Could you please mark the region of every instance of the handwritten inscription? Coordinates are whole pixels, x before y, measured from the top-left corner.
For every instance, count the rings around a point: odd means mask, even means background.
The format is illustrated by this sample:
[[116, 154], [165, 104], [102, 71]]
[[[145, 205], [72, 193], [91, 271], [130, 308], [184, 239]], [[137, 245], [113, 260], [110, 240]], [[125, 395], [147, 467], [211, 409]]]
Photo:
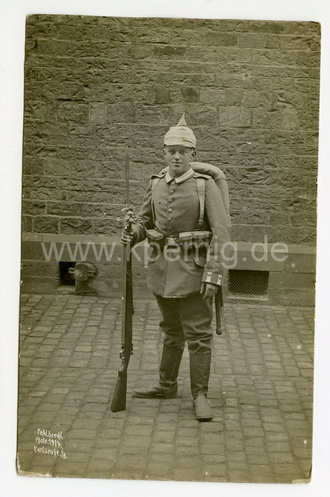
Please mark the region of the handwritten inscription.
[[66, 455], [63, 448], [63, 436], [62, 432], [52, 432], [48, 429], [38, 428], [36, 432], [34, 451], [35, 453], [40, 454], [49, 455], [55, 457], [59, 457], [63, 459], [67, 459]]

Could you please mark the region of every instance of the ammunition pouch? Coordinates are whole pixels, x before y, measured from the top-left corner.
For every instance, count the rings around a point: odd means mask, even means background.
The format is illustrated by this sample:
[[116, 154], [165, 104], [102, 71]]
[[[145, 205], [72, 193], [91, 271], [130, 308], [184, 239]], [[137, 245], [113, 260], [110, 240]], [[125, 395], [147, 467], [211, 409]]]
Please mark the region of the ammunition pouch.
[[164, 234], [160, 232], [156, 229], [147, 229], [146, 232], [147, 239], [150, 245], [153, 246], [158, 245], [162, 250], [165, 242], [165, 238]]
[[182, 245], [192, 244], [192, 246], [196, 246], [199, 244], [209, 244], [210, 241], [212, 237], [212, 232], [208, 231], [191, 231], [189, 232], [183, 232], [179, 233], [179, 243], [182, 247]]
[[195, 262], [199, 265], [196, 261], [201, 260], [205, 260], [212, 236], [212, 232], [208, 231], [193, 231], [191, 232], [185, 232], [179, 233], [179, 238], [181, 249], [185, 257], [191, 257], [193, 253]]

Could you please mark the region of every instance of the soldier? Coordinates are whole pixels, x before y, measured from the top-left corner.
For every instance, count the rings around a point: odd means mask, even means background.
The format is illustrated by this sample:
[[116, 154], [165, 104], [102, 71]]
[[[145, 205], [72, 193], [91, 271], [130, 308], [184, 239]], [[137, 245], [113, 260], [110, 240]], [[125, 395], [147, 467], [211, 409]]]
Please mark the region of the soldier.
[[170, 128], [164, 138], [164, 155], [167, 167], [158, 174], [152, 176], [147, 189], [144, 200], [131, 236], [123, 233], [122, 242], [138, 243], [147, 237], [152, 249], [148, 270], [148, 284], [156, 298], [162, 317], [160, 328], [164, 335], [163, 348], [159, 372], [159, 384], [149, 389], [136, 391], [134, 395], [140, 398], [175, 398], [177, 394], [177, 377], [185, 343], [187, 341], [189, 353], [191, 390], [194, 401], [196, 418], [201, 421], [208, 421], [212, 419], [212, 410], [207, 396], [211, 357], [212, 328], [212, 301], [221, 283], [221, 245], [229, 240], [229, 232], [228, 219], [220, 191], [211, 177], [194, 171], [190, 165], [196, 153], [196, 138], [192, 130], [188, 128], [183, 115], [178, 124]]

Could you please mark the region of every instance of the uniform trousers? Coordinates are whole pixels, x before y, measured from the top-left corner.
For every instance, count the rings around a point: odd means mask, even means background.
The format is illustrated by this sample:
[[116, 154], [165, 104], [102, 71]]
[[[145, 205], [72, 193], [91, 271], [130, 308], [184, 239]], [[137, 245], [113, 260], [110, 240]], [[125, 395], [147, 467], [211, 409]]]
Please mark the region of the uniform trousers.
[[166, 387], [172, 387], [177, 385], [177, 377], [185, 344], [187, 341], [189, 353], [191, 393], [195, 399], [200, 391], [207, 395], [210, 370], [211, 356], [212, 332], [211, 326], [212, 318], [212, 299], [203, 299], [200, 293], [194, 293], [182, 298], [165, 298], [160, 296], [156, 296], [157, 301], [162, 315], [162, 320], [160, 323], [160, 329], [163, 333], [163, 352], [160, 367], [160, 385]]
[[162, 317], [160, 324], [160, 329], [164, 336], [163, 343], [168, 346], [177, 348], [183, 350], [186, 342], [190, 353], [205, 353], [210, 354], [213, 334], [211, 329], [212, 315], [212, 299], [203, 299], [201, 293], [194, 293], [182, 298], [166, 298], [155, 295]]

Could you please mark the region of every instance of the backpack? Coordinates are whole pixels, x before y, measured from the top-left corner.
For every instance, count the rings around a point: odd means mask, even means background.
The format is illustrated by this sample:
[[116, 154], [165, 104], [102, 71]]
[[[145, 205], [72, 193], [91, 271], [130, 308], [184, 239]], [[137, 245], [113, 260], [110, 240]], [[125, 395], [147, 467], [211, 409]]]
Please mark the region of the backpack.
[[[222, 170], [213, 165], [201, 162], [191, 162], [190, 165], [193, 170], [199, 174], [208, 176], [213, 179], [220, 191], [227, 216], [228, 227], [231, 228], [230, 209], [229, 191], [226, 177]], [[203, 220], [204, 215], [205, 193], [205, 180], [202, 176], [197, 179], [197, 186], [200, 205], [200, 212], [199, 225], [201, 225]], [[160, 177], [159, 175], [158, 175], [152, 179], [152, 198]], [[160, 174], [166, 171], [165, 167]], [[153, 209], [153, 199], [152, 201], [152, 211]], [[153, 216], [154, 218], [154, 211]]]

